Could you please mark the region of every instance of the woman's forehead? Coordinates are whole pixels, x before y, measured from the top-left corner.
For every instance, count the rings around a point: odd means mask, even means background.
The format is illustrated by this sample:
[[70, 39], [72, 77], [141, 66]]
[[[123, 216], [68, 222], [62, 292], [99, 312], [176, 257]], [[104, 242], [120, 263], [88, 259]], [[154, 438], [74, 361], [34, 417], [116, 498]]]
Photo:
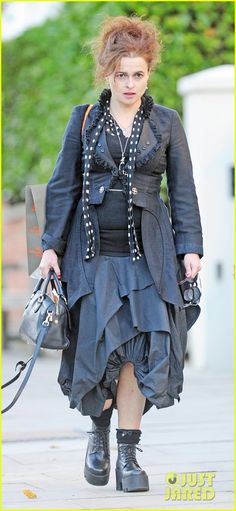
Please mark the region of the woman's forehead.
[[128, 72], [141, 71], [146, 71], [148, 67], [146, 60], [143, 57], [139, 56], [129, 56], [127, 57], [122, 57], [118, 65], [116, 70]]

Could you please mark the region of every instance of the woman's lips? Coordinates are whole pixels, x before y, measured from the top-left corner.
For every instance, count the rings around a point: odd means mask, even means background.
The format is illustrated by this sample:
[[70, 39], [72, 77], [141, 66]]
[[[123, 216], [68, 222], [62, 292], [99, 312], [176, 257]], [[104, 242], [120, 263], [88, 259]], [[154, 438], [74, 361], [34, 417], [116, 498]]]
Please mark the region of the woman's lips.
[[135, 93], [128, 92], [123, 94], [128, 97], [132, 97], [135, 96]]

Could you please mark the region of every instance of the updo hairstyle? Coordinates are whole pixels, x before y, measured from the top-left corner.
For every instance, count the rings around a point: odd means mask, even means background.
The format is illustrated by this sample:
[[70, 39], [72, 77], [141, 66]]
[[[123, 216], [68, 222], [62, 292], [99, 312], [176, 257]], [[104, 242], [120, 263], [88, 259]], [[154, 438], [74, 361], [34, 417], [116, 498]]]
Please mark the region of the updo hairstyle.
[[152, 71], [157, 63], [161, 61], [161, 55], [162, 45], [159, 32], [153, 23], [142, 19], [136, 16], [129, 17], [123, 16], [108, 17], [102, 25], [99, 37], [92, 41], [92, 45], [93, 53], [95, 58], [96, 66], [95, 76], [97, 81], [104, 79], [118, 68], [122, 57], [134, 57], [139, 56], [144, 58], [148, 65], [149, 71]]

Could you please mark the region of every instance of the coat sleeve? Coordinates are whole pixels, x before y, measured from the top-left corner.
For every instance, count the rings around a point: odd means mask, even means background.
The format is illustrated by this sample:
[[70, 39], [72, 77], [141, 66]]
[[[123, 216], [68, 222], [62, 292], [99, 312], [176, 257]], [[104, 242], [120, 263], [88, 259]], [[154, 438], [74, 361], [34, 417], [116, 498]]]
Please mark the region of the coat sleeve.
[[74, 210], [82, 194], [82, 185], [81, 156], [82, 148], [81, 131], [84, 115], [87, 105], [83, 105], [74, 107], [70, 118], [64, 133], [61, 150], [59, 152], [53, 174], [48, 183], [46, 193], [46, 209], [45, 213], [46, 219], [44, 231], [42, 237], [42, 246], [43, 250], [50, 249], [54, 249], [58, 255], [63, 255], [66, 247], [66, 243]]
[[174, 110], [173, 112], [169, 145], [167, 152], [167, 182], [171, 211], [171, 218], [175, 241], [176, 255], [182, 255], [188, 253], [197, 253], [201, 258], [203, 254], [202, 230], [198, 202], [193, 176], [192, 163], [188, 145], [184, 129], [178, 113]]

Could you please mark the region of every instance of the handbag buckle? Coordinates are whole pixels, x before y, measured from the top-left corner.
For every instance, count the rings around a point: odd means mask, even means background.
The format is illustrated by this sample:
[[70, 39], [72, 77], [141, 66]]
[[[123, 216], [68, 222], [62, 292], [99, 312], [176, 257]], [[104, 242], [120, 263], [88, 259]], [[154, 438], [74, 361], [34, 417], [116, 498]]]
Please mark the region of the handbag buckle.
[[50, 321], [51, 322], [52, 322], [53, 312], [49, 311], [48, 310], [47, 315], [45, 319], [42, 324], [44, 325], [42, 326], [48, 326]]

